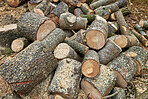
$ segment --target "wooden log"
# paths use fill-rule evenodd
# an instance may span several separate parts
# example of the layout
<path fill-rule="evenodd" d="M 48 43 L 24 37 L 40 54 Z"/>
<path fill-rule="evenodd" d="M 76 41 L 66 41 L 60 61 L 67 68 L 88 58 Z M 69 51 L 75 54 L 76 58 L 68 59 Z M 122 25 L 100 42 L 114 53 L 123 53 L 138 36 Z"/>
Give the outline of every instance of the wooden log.
<path fill-rule="evenodd" d="M 126 95 L 125 90 L 119 87 L 115 87 L 112 92 L 113 93 L 117 93 L 115 92 L 119 93 L 111 98 L 113 99 L 126 99 Z"/>
<path fill-rule="evenodd" d="M 120 8 L 127 6 L 127 0 L 119 0 L 115 2 L 118 6 Z"/>
<path fill-rule="evenodd" d="M 133 35 L 118 35 L 114 40 L 115 43 L 122 48 L 127 48 L 132 46 L 136 46 L 139 45 L 139 40 Z"/>
<path fill-rule="evenodd" d="M 92 78 L 96 76 L 100 73 L 100 66 L 102 65 L 100 65 L 98 53 L 93 50 L 89 50 L 89 52 L 88 50 L 84 57 L 83 62 L 81 67 L 81 71 L 84 76 L 90 78 Z"/>
<path fill-rule="evenodd" d="M 81 87 L 82 89 L 88 97 L 95 99 L 103 99 L 103 96 L 108 95 L 114 86 L 115 85 L 117 76 L 115 72 L 111 69 L 106 66 L 102 65 L 101 64 L 100 73 L 100 74 L 93 78 L 84 78 L 81 83 Z"/>
<path fill-rule="evenodd" d="M 90 8 L 93 9 L 95 9 L 101 6 L 104 6 L 109 4 L 115 1 L 116 0 L 99 0 L 95 2 L 91 4 L 90 3 Z"/>
<path fill-rule="evenodd" d="M 47 47 L 50 52 L 53 52 L 56 47 L 59 43 L 63 42 L 66 37 L 66 36 L 65 32 L 61 29 L 60 28 L 56 28 L 53 32 L 52 30 L 52 33 L 48 35 L 45 39 L 41 41 L 43 45 Z"/>
<path fill-rule="evenodd" d="M 35 13 L 28 12 L 24 14 L 23 14 L 19 20 L 17 24 L 18 26 L 18 30 L 20 31 L 20 35 L 27 38 L 28 39 L 33 41 L 37 40 L 41 40 L 45 38 L 49 33 L 50 35 L 50 32 L 54 30 L 56 27 L 55 23 L 50 19 L 47 17 L 45 17 Z"/>
<path fill-rule="evenodd" d="M 146 33 L 142 27 L 140 25 L 136 24 L 134 27 L 138 32 L 146 38 L 148 38 L 147 34 Z"/>
<path fill-rule="evenodd" d="M 85 14 L 89 14 L 87 15 L 92 14 L 95 12 L 91 9 L 90 9 L 87 3 L 82 3 L 80 9 L 81 7 L 81 9 L 84 13 Z"/>
<path fill-rule="evenodd" d="M 73 30 L 86 29 L 87 23 L 88 22 L 86 18 L 76 17 L 76 16 L 72 14 L 67 12 L 68 13 L 65 13 L 61 14 L 60 18 L 59 19 L 59 24 L 60 28 L 64 29 Z"/>
<path fill-rule="evenodd" d="M 140 20 L 139 25 L 144 28 L 147 29 L 148 29 L 148 20 L 142 20 L 144 19 Z"/>
<path fill-rule="evenodd" d="M 24 37 L 16 39 L 12 42 L 11 47 L 11 49 L 15 52 L 19 52 L 29 45 L 29 41 L 25 38 Z"/>
<path fill-rule="evenodd" d="M 116 86 L 118 86 L 122 88 L 126 88 L 127 87 L 127 83 L 132 80 L 132 79 L 135 75 L 137 70 L 137 66 L 136 61 L 129 57 L 121 54 L 121 55 L 116 58 L 107 65 L 107 66 L 111 68 L 115 71 L 117 75 L 117 79 Z"/>
<path fill-rule="evenodd" d="M 90 24 L 94 21 L 96 16 L 93 14 L 89 15 L 81 15 L 82 18 L 87 18 L 88 22 L 88 24 Z"/>
<path fill-rule="evenodd" d="M 147 47 L 148 45 L 148 41 L 145 37 L 134 30 L 132 30 L 132 32 L 138 39 L 143 45 Z"/>
<path fill-rule="evenodd" d="M 24 3 L 28 0 L 5 0 L 5 1 L 8 5 L 12 7 L 16 7 L 23 3 Z"/>
<path fill-rule="evenodd" d="M 120 9 L 123 15 L 126 16 L 126 15 L 131 14 L 131 8 L 127 7 L 124 7 Z"/>
<path fill-rule="evenodd" d="M 105 46 L 100 50 L 99 49 L 98 56 L 99 54 L 99 59 L 100 63 L 106 65 L 107 64 L 119 55 L 122 50 L 116 43 L 110 40 L 108 40 Z"/>
<path fill-rule="evenodd" d="M 108 34 L 108 25 L 107 21 L 103 18 L 97 15 L 95 21 L 93 21 L 86 32 L 85 38 L 86 38 L 87 45 L 91 48 L 98 50 L 100 49 L 105 45 L 107 36 Z"/>
<path fill-rule="evenodd" d="M 13 25 L 17 23 L 17 19 L 14 16 L 11 15 L 8 15 L 8 14 L 4 15 L 0 18 L 0 27 L 2 27 L 5 28 L 6 26 L 8 27 L 9 26 L 9 28 L 11 27 L 9 25 L 11 25 L 13 28 L 12 23 Z M 8 25 L 8 26 L 7 26 Z M 15 27 L 15 26 L 14 27 Z"/>
<path fill-rule="evenodd" d="M 51 83 L 48 89 L 49 93 L 54 94 L 56 94 L 64 98 L 69 99 L 76 99 L 77 97 L 77 96 L 79 89 L 79 85 L 81 78 L 82 75 L 80 70 L 81 68 L 81 63 L 75 60 L 67 58 L 68 59 L 64 59 L 60 61 L 58 66 L 55 72 L 55 74 Z M 62 99 L 60 98 L 54 98 L 57 99 Z"/>
<path fill-rule="evenodd" d="M 63 42 L 65 42 L 70 46 L 78 53 L 83 54 L 81 55 L 85 55 L 85 53 L 89 50 L 89 46 L 88 48 L 87 46 L 77 42 L 77 41 L 69 39 L 68 37 L 66 40 L 65 38 L 65 41 Z"/>
<path fill-rule="evenodd" d="M 61 0 L 64 2 L 69 6 L 76 6 L 80 7 L 81 3 L 80 5 L 81 1 L 79 0 Z"/>
<path fill-rule="evenodd" d="M 74 11 L 75 16 L 80 17 L 78 16 L 84 15 L 84 14 L 80 8 L 76 8 Z"/>
<path fill-rule="evenodd" d="M 110 16 L 109 20 L 114 21 L 116 21 L 117 20 L 115 16 L 115 13 L 112 13 Z"/>
<path fill-rule="evenodd" d="M 103 6 L 102 6 L 94 10 L 97 15 L 101 16 L 106 19 L 108 19 L 111 13 L 112 13 L 119 10 L 119 6 L 118 8 L 117 4 L 114 3 L 109 5 Z"/>
<path fill-rule="evenodd" d="M 74 50 L 74 49 L 70 47 L 67 43 L 61 43 L 55 48 L 54 53 L 55 58 L 56 58 L 60 60 L 65 58 L 69 58 L 77 60 L 80 60 L 78 55 Z"/>
<path fill-rule="evenodd" d="M 47 77 L 49 73 L 50 73 L 56 68 L 58 63 L 57 59 L 55 59 L 53 55 L 48 49 L 49 48 L 44 47 L 42 43 L 39 41 L 35 41 L 19 53 L 13 57 L 10 61 L 6 61 L 3 65 L 0 66 L 0 74 L 7 82 L 11 87 L 14 90 L 18 93 L 23 95 L 27 95 L 34 87 Z M 49 43 L 51 43 L 50 41 Z"/>
<path fill-rule="evenodd" d="M 66 37 L 71 37 L 75 34 L 70 30 L 67 30 L 65 29 L 63 30 L 66 34 Z"/>
<path fill-rule="evenodd" d="M 119 27 L 117 23 L 118 22 L 108 22 L 108 37 L 113 36 L 111 35 L 116 35 L 114 34 L 118 31 Z"/>
<path fill-rule="evenodd" d="M 30 0 L 32 1 L 28 1 L 28 3 L 27 3 L 29 11 L 32 11 L 36 6 L 42 2 L 42 0 Z"/>

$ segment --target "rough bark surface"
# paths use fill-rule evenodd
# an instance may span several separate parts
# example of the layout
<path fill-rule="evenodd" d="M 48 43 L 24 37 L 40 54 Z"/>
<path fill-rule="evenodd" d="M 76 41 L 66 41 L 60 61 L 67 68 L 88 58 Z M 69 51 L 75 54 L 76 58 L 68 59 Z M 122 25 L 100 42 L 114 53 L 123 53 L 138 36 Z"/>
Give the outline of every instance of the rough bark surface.
<path fill-rule="evenodd" d="M 119 27 L 117 23 L 118 22 L 108 22 L 108 37 L 113 36 L 111 35 L 116 35 L 114 34 L 118 31 Z"/>
<path fill-rule="evenodd" d="M 140 20 L 139 25 L 144 28 L 147 29 L 148 29 L 148 20 Z"/>
<path fill-rule="evenodd" d="M 91 24 L 95 19 L 96 18 L 94 14 L 90 14 L 92 15 L 81 15 L 82 18 L 87 18 L 88 22 L 88 24 Z"/>
<path fill-rule="evenodd" d="M 139 33 L 147 38 L 148 38 L 147 34 L 146 33 L 142 27 L 140 25 L 136 24 L 134 27 Z"/>
<path fill-rule="evenodd" d="M 118 92 L 119 93 L 111 98 L 113 99 L 126 99 L 126 95 L 125 90 L 119 87 L 115 87 L 112 92 L 113 93 L 114 93 Z"/>
<path fill-rule="evenodd" d="M 74 10 L 74 14 L 78 17 L 82 15 L 84 15 L 84 14 L 80 8 L 77 8 Z"/>
<path fill-rule="evenodd" d="M 80 7 L 84 13 L 85 14 L 93 14 L 95 12 L 91 9 L 90 9 L 87 3 L 85 3 L 81 4 L 81 7 Z"/>
<path fill-rule="evenodd" d="M 127 0 L 119 0 L 115 2 L 118 6 L 120 8 L 127 6 Z"/>

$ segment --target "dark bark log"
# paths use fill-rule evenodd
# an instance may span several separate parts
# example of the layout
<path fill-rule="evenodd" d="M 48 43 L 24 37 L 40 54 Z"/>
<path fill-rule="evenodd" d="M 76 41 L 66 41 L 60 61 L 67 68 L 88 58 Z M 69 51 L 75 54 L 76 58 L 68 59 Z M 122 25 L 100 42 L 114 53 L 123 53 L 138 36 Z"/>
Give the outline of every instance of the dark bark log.
<path fill-rule="evenodd" d="M 98 52 L 99 58 L 101 64 L 105 64 L 106 65 L 107 64 L 119 55 L 122 50 L 117 44 L 110 40 L 108 40 L 105 46 Z"/>
<path fill-rule="evenodd" d="M 119 6 L 118 8 L 117 4 L 114 3 L 109 5 L 103 6 L 102 6 L 94 10 L 97 15 L 101 16 L 106 19 L 108 19 L 111 13 L 112 13 L 119 10 Z"/>
<path fill-rule="evenodd" d="M 134 30 L 132 30 L 132 32 L 138 39 L 143 45 L 147 47 L 148 45 L 148 41 L 145 37 Z"/>
<path fill-rule="evenodd" d="M 116 35 L 114 34 L 118 31 L 119 27 L 117 23 L 118 22 L 108 22 L 108 37 L 113 36 L 111 35 Z"/>
<path fill-rule="evenodd" d="M 21 4 L 25 3 L 27 0 L 5 0 L 5 1 L 8 5 L 12 7 L 16 7 L 20 5 Z"/>
<path fill-rule="evenodd" d="M 109 4 L 115 1 L 116 0 L 99 0 L 95 2 L 91 4 L 90 3 L 90 8 L 93 9 L 95 9 L 101 6 L 104 6 Z"/>
<path fill-rule="evenodd" d="M 67 12 L 68 13 L 65 13 L 61 14 L 59 21 L 59 24 L 60 28 L 65 29 L 73 30 L 86 29 L 87 23 L 88 22 L 86 18 L 76 17 L 76 16 L 72 14 Z"/>
<path fill-rule="evenodd" d="M 118 6 L 120 8 L 127 6 L 127 0 L 119 0 L 115 2 Z"/>
<path fill-rule="evenodd" d="M 87 46 L 80 43 L 74 40 L 68 39 L 69 38 L 65 39 L 65 41 L 63 42 L 65 42 L 70 46 L 77 52 L 83 55 L 85 55 L 85 53 L 89 50 L 89 46 L 88 48 Z"/>
<path fill-rule="evenodd" d="M 77 96 L 79 89 L 79 85 L 81 78 L 82 75 L 80 70 L 81 68 L 81 63 L 75 60 L 67 58 L 68 59 L 62 59 L 64 60 L 60 61 L 55 73 L 55 74 L 51 83 L 48 89 L 49 93 L 54 94 L 60 95 L 62 97 L 68 99 L 76 99 L 77 97 Z M 58 99 L 60 99 L 59 97 Z"/>
<path fill-rule="evenodd" d="M 144 28 L 147 29 L 148 29 L 148 20 L 140 20 L 139 25 Z"/>
<path fill-rule="evenodd" d="M 45 17 L 35 13 L 28 12 L 24 14 L 23 14 L 19 20 L 17 24 L 18 26 L 18 30 L 20 31 L 20 35 L 27 38 L 28 39 L 33 41 L 37 40 L 41 40 L 45 38 L 49 33 L 50 35 L 50 32 L 54 30 L 56 27 L 55 23 L 50 19 L 47 17 Z"/>
<path fill-rule="evenodd" d="M 81 7 L 80 7 L 84 13 L 85 14 L 89 14 L 87 15 L 92 14 L 95 12 L 91 9 L 90 9 L 87 3 L 85 3 L 81 4 Z"/>
<path fill-rule="evenodd" d="M 100 65 L 98 53 L 93 50 L 89 50 L 89 52 L 88 50 L 84 57 L 83 62 L 81 67 L 81 71 L 84 76 L 90 78 L 92 78 L 96 76 L 100 73 Z"/>
<path fill-rule="evenodd" d="M 22 51 L 15 56 L 9 61 L 6 61 L 2 66 L 1 64 L 0 71 L 0 75 L 6 80 L 13 90 L 15 90 L 17 93 L 27 95 L 32 89 L 49 75 L 57 66 L 58 61 L 54 58 L 53 54 L 45 47 L 44 47 L 40 41 L 35 41 Z"/>
<path fill-rule="evenodd" d="M 115 85 L 117 76 L 115 72 L 111 69 L 106 66 L 102 65 L 101 64 L 100 73 L 100 74 L 93 78 L 84 78 L 81 83 L 81 87 L 82 89 L 86 94 L 88 96 L 91 98 L 96 99 L 101 99 L 104 97 L 102 96 L 108 95 L 114 86 Z"/>
<path fill-rule="evenodd" d="M 119 87 L 115 87 L 112 92 L 113 93 L 114 93 L 118 92 L 119 93 L 111 98 L 112 99 L 126 99 L 126 95 L 125 90 Z"/>
<path fill-rule="evenodd" d="M 75 34 L 70 30 L 67 30 L 65 29 L 63 30 L 66 34 L 66 37 L 71 37 Z"/>
<path fill-rule="evenodd" d="M 82 15 L 84 15 L 84 14 L 80 8 L 77 8 L 74 10 L 74 14 L 78 17 Z"/>
<path fill-rule="evenodd" d="M 132 80 L 132 79 L 135 75 L 137 70 L 137 66 L 136 61 L 129 57 L 124 55 L 120 54 L 120 56 L 119 56 L 109 63 L 107 66 L 113 69 L 115 70 L 113 71 L 115 71 L 117 75 L 117 79 L 116 86 L 123 87 L 121 88 L 125 88 L 127 87 L 127 83 Z"/>
<path fill-rule="evenodd" d="M 96 16 L 93 14 L 89 15 L 81 15 L 82 18 L 87 18 L 88 22 L 88 24 L 90 24 L 95 20 Z"/>
<path fill-rule="evenodd" d="M 47 47 L 50 52 L 53 52 L 56 47 L 59 43 L 63 42 L 66 37 L 66 35 L 64 31 L 61 29 L 57 28 L 53 31 L 52 32 L 52 33 L 48 35 L 45 39 L 41 41 L 44 46 Z"/>
<path fill-rule="evenodd" d="M 95 21 L 93 21 L 86 32 L 85 39 L 86 37 L 87 44 L 89 47 L 97 50 L 101 49 L 105 44 L 106 43 L 106 39 L 108 34 L 108 25 L 107 21 L 103 18 L 99 16 L 96 16 L 96 17 Z"/>
<path fill-rule="evenodd" d="M 29 45 L 29 42 L 26 38 L 22 37 L 24 38 L 20 38 L 13 40 L 13 41 L 11 45 L 11 49 L 15 52 L 19 52 Z"/>

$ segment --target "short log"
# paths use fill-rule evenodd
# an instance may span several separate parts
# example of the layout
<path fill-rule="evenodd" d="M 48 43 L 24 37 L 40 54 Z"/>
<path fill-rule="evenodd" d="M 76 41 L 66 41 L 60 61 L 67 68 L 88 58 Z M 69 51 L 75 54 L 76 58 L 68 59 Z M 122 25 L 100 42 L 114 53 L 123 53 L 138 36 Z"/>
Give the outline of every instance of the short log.
<path fill-rule="evenodd" d="M 147 29 L 148 29 L 148 20 L 142 20 L 144 19 L 140 20 L 139 25 L 144 28 Z"/>
<path fill-rule="evenodd" d="M 142 27 L 140 25 L 136 24 L 134 27 L 138 32 L 146 38 L 148 38 L 147 34 L 146 33 Z"/>
<path fill-rule="evenodd" d="M 119 0 L 115 2 L 118 6 L 120 8 L 127 6 L 127 0 Z"/>
<path fill-rule="evenodd" d="M 112 92 L 113 93 L 118 93 L 116 95 L 111 98 L 113 99 L 126 99 L 126 95 L 125 90 L 119 87 L 115 87 Z"/>
<path fill-rule="evenodd" d="M 76 16 L 72 14 L 67 12 L 68 13 L 65 13 L 61 14 L 59 21 L 59 24 L 60 28 L 65 29 L 73 30 L 86 29 L 87 23 L 88 22 L 86 18 L 76 17 Z"/>
<path fill-rule="evenodd" d="M 103 18 L 97 15 L 95 20 L 93 21 L 89 27 L 86 32 L 86 35 L 85 36 L 87 45 L 91 48 L 98 50 L 100 49 L 105 45 L 107 36 L 108 34 L 108 25 L 107 21 Z"/>
<path fill-rule="evenodd" d="M 89 14 L 87 15 L 92 14 L 95 12 L 91 9 L 90 9 L 87 3 L 85 3 L 81 4 L 81 7 L 80 7 L 84 13 L 85 14 Z"/>
<path fill-rule="evenodd" d="M 25 38 L 24 37 L 16 39 L 12 42 L 11 47 L 11 49 L 15 52 L 19 52 L 29 45 L 29 41 Z"/>
<path fill-rule="evenodd" d="M 84 14 L 80 8 L 76 8 L 74 11 L 75 16 L 80 17 L 78 16 L 84 15 Z"/>
<path fill-rule="evenodd" d="M 106 65 L 107 64 L 119 55 L 122 50 L 116 43 L 110 40 L 108 40 L 106 44 L 102 49 L 98 51 L 99 59 L 100 63 Z"/>
<path fill-rule="evenodd" d="M 89 52 L 88 50 L 84 57 L 81 68 L 81 71 L 84 76 L 90 78 L 92 78 L 96 76 L 100 73 L 100 66 L 102 65 L 100 65 L 98 53 L 93 50 L 89 50 Z"/>
<path fill-rule="evenodd" d="M 108 37 L 113 36 L 111 35 L 116 35 L 114 34 L 118 31 L 119 27 L 117 23 L 118 22 L 108 22 Z"/>
<path fill-rule="evenodd" d="M 47 17 L 42 16 L 38 14 L 30 12 L 26 12 L 28 13 L 23 14 L 19 20 L 17 24 L 18 26 L 18 30 L 20 31 L 20 35 L 27 38 L 28 39 L 33 41 L 37 40 L 41 40 L 45 38 L 48 34 L 56 28 L 56 24 L 50 19 Z"/>
<path fill-rule="evenodd" d="M 85 78 L 87 77 L 83 78 L 83 79 L 81 83 L 81 87 L 82 89 L 88 97 L 95 99 L 103 99 L 103 96 L 108 95 L 114 86 L 116 82 L 117 76 L 115 72 L 111 69 L 106 66 L 102 65 L 101 64 L 100 73 L 100 74 L 93 78 Z"/>
<path fill-rule="evenodd" d="M 5 1 L 8 5 L 12 7 L 16 7 L 23 3 L 24 3 L 28 0 L 5 0 Z"/>
<path fill-rule="evenodd" d="M 60 61 L 58 66 L 55 72 L 55 74 L 50 85 L 48 89 L 48 92 L 55 95 L 57 94 L 60 97 L 64 97 L 62 98 L 54 98 L 55 99 L 62 99 L 64 98 L 69 99 L 76 99 L 78 94 L 79 89 L 79 85 L 81 78 L 82 75 L 80 70 L 81 68 L 81 63 L 75 60 L 67 58 L 68 59 L 64 59 Z"/>

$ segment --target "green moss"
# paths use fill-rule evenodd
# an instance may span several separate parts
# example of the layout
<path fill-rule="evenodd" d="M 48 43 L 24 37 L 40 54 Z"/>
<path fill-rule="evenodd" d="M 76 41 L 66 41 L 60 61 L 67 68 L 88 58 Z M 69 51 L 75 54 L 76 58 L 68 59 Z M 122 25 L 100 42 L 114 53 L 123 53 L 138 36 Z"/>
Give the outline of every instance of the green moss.
<path fill-rule="evenodd" d="M 13 51 L 9 48 L 5 50 L 4 53 L 6 55 L 10 56 Z"/>

